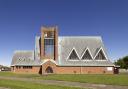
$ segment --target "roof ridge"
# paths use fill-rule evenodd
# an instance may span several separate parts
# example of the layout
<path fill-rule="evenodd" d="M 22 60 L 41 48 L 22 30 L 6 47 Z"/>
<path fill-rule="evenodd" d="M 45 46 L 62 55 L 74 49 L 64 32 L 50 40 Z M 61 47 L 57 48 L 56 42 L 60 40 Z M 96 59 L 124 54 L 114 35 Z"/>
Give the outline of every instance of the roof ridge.
<path fill-rule="evenodd" d="M 14 53 L 23 52 L 34 52 L 34 50 L 15 50 Z"/>
<path fill-rule="evenodd" d="M 60 37 L 71 38 L 69 37 L 73 38 L 71 37 L 76 38 L 81 38 L 82 37 L 83 38 L 84 37 L 88 38 L 86 37 L 93 38 L 101 38 L 101 36 L 58 36 Z"/>

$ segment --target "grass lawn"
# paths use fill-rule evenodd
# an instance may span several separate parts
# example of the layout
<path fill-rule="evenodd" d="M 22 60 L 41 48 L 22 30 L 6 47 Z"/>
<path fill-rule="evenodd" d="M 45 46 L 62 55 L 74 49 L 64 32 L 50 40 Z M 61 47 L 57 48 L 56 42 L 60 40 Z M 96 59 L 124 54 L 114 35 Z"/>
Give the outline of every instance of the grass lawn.
<path fill-rule="evenodd" d="M 40 77 L 40 75 L 38 74 L 18 74 L 11 72 L 0 72 L 0 76 L 4 76 L 13 77 L 18 77 L 23 78 L 21 77 L 26 78 L 31 78 Z"/>
<path fill-rule="evenodd" d="M 127 85 L 128 87 L 128 75 L 48 75 L 50 76 L 42 77 L 40 78 L 44 79 L 48 80 L 46 79 L 57 80 L 72 81 L 81 82 L 85 83 L 89 83 L 104 84 L 119 85 Z"/>
<path fill-rule="evenodd" d="M 8 72 L 0 72 L 0 76 L 7 76 L 20 77 L 29 78 L 33 78 L 47 80 L 55 80 L 70 81 L 76 82 L 89 83 L 104 84 L 119 85 L 124 85 L 128 86 L 128 74 L 123 74 L 113 75 L 109 74 L 111 75 L 103 74 L 99 75 L 93 74 L 81 74 L 83 75 L 79 74 L 74 74 L 76 75 L 70 74 L 59 74 L 61 75 L 57 74 L 47 75 L 48 76 L 44 75 L 46 76 L 33 74 L 16 74 Z"/>
<path fill-rule="evenodd" d="M 82 89 L 80 88 L 69 87 L 63 86 L 49 85 L 41 84 L 30 82 L 21 81 L 13 80 L 0 79 L 0 87 L 3 87 L 13 89 Z"/>
<path fill-rule="evenodd" d="M 75 75 L 51 75 L 39 77 L 39 78 L 47 80 L 59 80 L 68 81 L 72 81 L 85 83 L 89 83 L 104 84 L 119 85 L 127 85 L 128 87 L 128 75 L 124 74 L 114 75 L 104 75 L 106 74 L 102 75 L 103 74 L 99 75 L 92 75 L 86 74 L 88 75 L 82 75 L 79 74 Z"/>

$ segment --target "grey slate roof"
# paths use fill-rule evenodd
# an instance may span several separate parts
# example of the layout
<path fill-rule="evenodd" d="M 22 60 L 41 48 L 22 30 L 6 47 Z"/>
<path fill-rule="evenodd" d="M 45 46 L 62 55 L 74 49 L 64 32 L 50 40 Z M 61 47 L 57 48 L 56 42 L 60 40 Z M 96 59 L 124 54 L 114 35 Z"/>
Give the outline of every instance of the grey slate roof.
<path fill-rule="evenodd" d="M 2 65 L 0 65 L 0 68 L 2 68 Z"/>
<path fill-rule="evenodd" d="M 110 60 L 108 58 L 105 47 L 104 47 L 101 37 L 97 36 L 61 36 L 63 37 L 59 37 L 58 46 L 59 46 L 58 49 L 58 54 L 59 52 L 58 56 L 59 55 L 58 59 L 57 63 L 58 61 L 58 65 L 63 66 L 114 66 L 114 64 L 110 62 Z M 72 49 L 75 48 L 79 56 L 81 57 L 84 51 L 87 47 L 89 48 L 91 53 L 93 57 L 94 58 L 94 57 L 100 48 L 102 47 L 107 57 L 107 60 L 99 61 L 100 60 L 96 60 L 92 59 L 94 60 L 88 61 L 83 61 L 78 59 L 78 61 L 71 61 L 67 59 L 68 56 Z"/>
<path fill-rule="evenodd" d="M 101 38 L 100 36 L 60 36 L 62 37 L 58 37 L 58 57 L 57 61 L 54 62 L 59 66 L 114 66 L 114 65 L 109 59 L 107 55 L 107 53 Z M 23 66 L 21 65 L 28 66 L 39 66 L 46 62 L 47 61 L 42 61 L 39 59 L 38 59 L 37 55 L 39 51 L 38 42 L 37 42 L 40 37 L 37 37 L 36 44 L 35 54 L 34 51 L 15 51 L 13 56 L 11 66 L 16 65 Z M 88 46 L 88 50 L 89 49 L 91 53 L 93 58 L 94 58 L 99 49 L 102 47 L 107 57 L 107 60 L 93 60 L 95 59 L 88 61 L 83 61 L 78 59 L 78 61 L 73 61 L 67 60 L 67 58 L 69 55 L 69 54 L 73 48 L 75 48 L 79 56 L 81 57 L 83 53 Z"/>
<path fill-rule="evenodd" d="M 40 38 L 41 40 L 40 36 L 36 36 L 35 39 L 35 57 L 36 59 L 40 59 L 40 55 L 39 57 L 40 51 Z"/>
<path fill-rule="evenodd" d="M 34 55 L 34 51 L 15 51 L 13 56 L 11 66 L 15 65 L 19 65 L 30 66 L 38 66 L 42 63 L 40 62 L 42 61 L 35 59 Z"/>

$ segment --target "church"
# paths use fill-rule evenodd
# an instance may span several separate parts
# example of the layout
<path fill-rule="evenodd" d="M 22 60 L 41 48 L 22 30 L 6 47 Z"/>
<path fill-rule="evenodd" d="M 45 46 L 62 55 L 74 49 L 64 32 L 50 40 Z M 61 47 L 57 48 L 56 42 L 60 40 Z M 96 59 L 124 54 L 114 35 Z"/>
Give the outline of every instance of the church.
<path fill-rule="evenodd" d="M 108 57 L 106 49 L 100 36 L 58 36 L 58 29 L 55 25 L 55 27 L 41 27 L 41 36 L 36 36 L 35 39 L 35 49 L 33 50 L 20 50 L 14 51 L 11 64 L 11 71 L 15 73 L 21 73 L 40 74 L 114 74 L 115 66 Z"/>

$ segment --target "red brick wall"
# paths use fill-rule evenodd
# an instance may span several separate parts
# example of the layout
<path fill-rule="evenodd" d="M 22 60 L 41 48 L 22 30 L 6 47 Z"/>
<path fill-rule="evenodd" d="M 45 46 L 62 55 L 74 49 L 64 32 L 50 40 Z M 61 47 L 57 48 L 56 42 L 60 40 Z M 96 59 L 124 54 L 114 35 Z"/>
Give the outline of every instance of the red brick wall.
<path fill-rule="evenodd" d="M 52 72 L 56 74 L 56 68 L 57 68 L 55 64 L 50 61 L 47 62 L 42 65 L 42 74 L 46 74 L 45 73 L 46 68 L 50 66 L 53 70 L 54 71 Z"/>
<path fill-rule="evenodd" d="M 82 74 L 113 74 L 113 68 L 112 71 L 108 71 L 107 68 L 108 67 L 83 67 L 82 70 Z"/>
<path fill-rule="evenodd" d="M 57 72 L 55 73 L 60 74 L 80 74 L 80 67 L 57 67 L 56 70 L 57 68 Z"/>
<path fill-rule="evenodd" d="M 41 59 L 58 59 L 58 28 L 56 27 L 42 27 L 41 30 Z M 47 32 L 53 32 L 55 36 L 54 39 L 55 39 L 55 43 L 54 50 L 55 48 L 54 53 L 54 57 L 52 56 L 46 56 L 44 53 L 44 34 Z"/>
<path fill-rule="evenodd" d="M 43 74 L 47 73 L 45 72 L 46 68 L 50 66 L 52 69 L 54 74 L 113 74 L 114 73 L 114 69 L 113 67 L 112 71 L 108 71 L 107 68 L 108 67 L 71 67 L 57 66 L 53 63 L 53 62 L 49 61 L 47 62 L 42 65 L 42 68 L 41 66 L 37 67 L 33 67 L 32 69 L 23 69 L 23 67 L 22 67 L 19 69 L 18 70 L 15 66 L 13 71 L 13 68 L 12 70 L 13 72 L 18 73 L 26 73 L 39 74 L 39 71 Z"/>
<path fill-rule="evenodd" d="M 113 74 L 113 70 L 111 71 L 107 71 L 107 67 L 57 67 L 56 69 L 56 73 L 59 74 Z"/>
<path fill-rule="evenodd" d="M 114 72 L 113 73 L 114 69 L 113 67 L 112 71 L 108 71 L 107 68 L 108 67 L 71 67 L 57 66 L 53 63 L 49 61 L 47 62 L 46 63 L 42 65 L 42 74 L 44 74 L 47 67 L 49 66 L 54 70 L 52 71 L 56 74 L 113 74 Z"/>
<path fill-rule="evenodd" d="M 15 67 L 14 66 L 14 70 L 12 66 L 11 68 L 11 71 L 15 73 L 26 73 L 35 74 L 39 74 L 40 68 L 42 67 L 38 66 L 33 66 L 32 69 L 23 69 L 23 67 L 22 67 L 19 69 Z"/>

